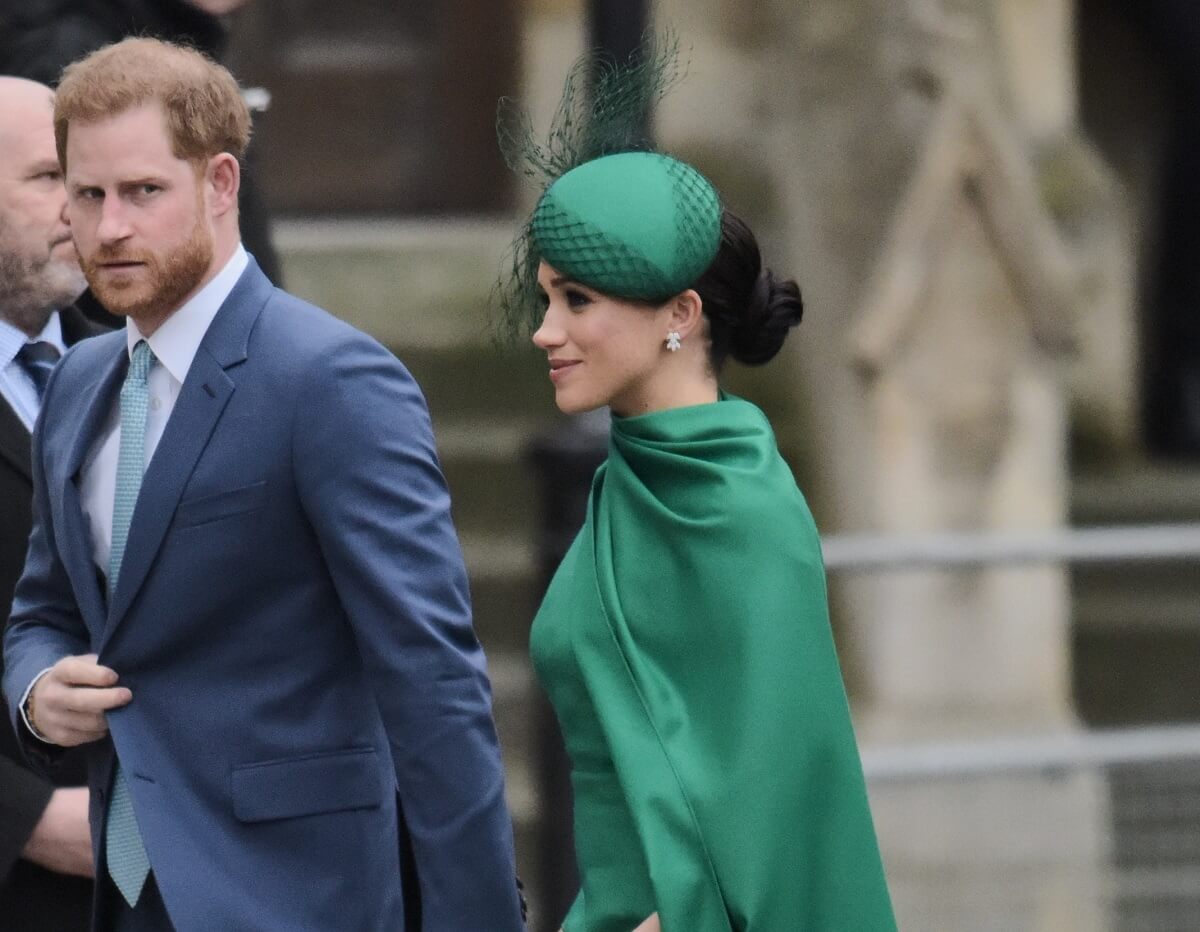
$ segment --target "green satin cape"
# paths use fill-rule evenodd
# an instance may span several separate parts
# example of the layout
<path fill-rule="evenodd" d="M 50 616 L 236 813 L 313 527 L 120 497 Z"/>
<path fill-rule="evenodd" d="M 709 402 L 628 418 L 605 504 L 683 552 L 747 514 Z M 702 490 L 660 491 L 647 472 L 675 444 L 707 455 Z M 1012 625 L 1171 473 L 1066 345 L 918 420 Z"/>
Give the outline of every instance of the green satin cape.
<path fill-rule="evenodd" d="M 559 716 L 572 760 L 576 835 L 582 890 L 564 925 L 568 932 L 626 932 L 656 909 L 666 932 L 894 932 L 895 927 L 829 623 L 822 558 L 816 528 L 760 410 L 742 399 L 613 420 L 609 458 L 595 476 L 586 522 L 553 580 L 531 633 L 535 664 Z"/>

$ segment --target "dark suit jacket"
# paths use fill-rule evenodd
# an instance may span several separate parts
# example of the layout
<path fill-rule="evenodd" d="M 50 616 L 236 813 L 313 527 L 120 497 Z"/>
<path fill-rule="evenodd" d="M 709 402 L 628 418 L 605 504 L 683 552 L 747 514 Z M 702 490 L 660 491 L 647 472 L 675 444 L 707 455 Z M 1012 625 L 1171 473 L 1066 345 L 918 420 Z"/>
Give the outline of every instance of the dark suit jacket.
<path fill-rule="evenodd" d="M 467 582 L 424 398 L 405 368 L 378 342 L 276 288 L 252 261 L 208 328 L 145 473 L 112 597 L 105 603 L 98 584 L 78 483 L 80 467 L 109 414 L 128 365 L 126 336 L 115 332 L 73 347 L 51 375 L 33 448 L 34 530 L 5 640 L 5 689 L 11 699 L 58 657 L 95 651 L 132 691 L 132 703 L 107 715 L 110 734 L 87 748 L 98 871 L 102 869 L 99 828 L 116 751 L 127 780 L 140 831 L 165 905 L 180 932 L 246 929 L 312 930 L 417 931 L 406 923 L 399 837 L 410 843 L 426 930 L 516 932 L 523 929 L 514 881 L 512 834 L 482 652 L 472 630 Z M 44 753 L 21 723 L 25 749 Z"/>
<path fill-rule="evenodd" d="M 6 717 L 0 728 L 0 927 L 9 932 L 55 932 L 86 928 L 90 911 L 91 882 L 55 874 L 18 857 L 43 811 L 55 786 L 80 786 L 87 782 L 82 752 L 65 755 L 52 783 L 28 769 Z M 8 617 L 14 588 L 25 562 L 31 523 L 32 488 L 29 432 L 4 398 L 0 395 L 0 620 Z M 71 307 L 60 314 L 65 342 L 69 345 L 104 331 Z M 0 657 L 0 676 L 4 668 Z"/>

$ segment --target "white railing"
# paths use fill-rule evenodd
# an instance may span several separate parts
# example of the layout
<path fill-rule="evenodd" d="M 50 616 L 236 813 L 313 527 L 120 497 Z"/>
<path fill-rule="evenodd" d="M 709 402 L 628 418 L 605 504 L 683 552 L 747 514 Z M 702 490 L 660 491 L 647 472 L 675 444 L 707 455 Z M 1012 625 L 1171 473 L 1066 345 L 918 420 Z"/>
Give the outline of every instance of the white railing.
<path fill-rule="evenodd" d="M 984 566 L 1053 563 L 1124 563 L 1200 559 L 1200 523 L 1185 524 L 982 532 L 946 532 L 904 535 L 851 534 L 833 535 L 822 539 L 826 569 L 839 572 L 879 572 L 918 569 L 948 569 Z"/>
<path fill-rule="evenodd" d="M 1068 731 L 1031 736 L 937 742 L 892 747 L 876 746 L 862 748 L 862 760 L 868 782 L 902 781 L 923 778 L 990 776 L 1019 773 L 1043 773 L 1142 763 L 1163 763 L 1171 761 L 1200 761 L 1200 724 L 1089 731 Z"/>
<path fill-rule="evenodd" d="M 883 835 L 885 861 L 893 856 L 891 879 L 909 928 L 942 930 L 1068 928 L 1039 919 L 1053 902 L 1087 918 L 1068 927 L 1109 932 L 1170 932 L 1200 929 L 1200 723 L 1101 730 L 1061 728 L 1043 733 L 867 746 L 860 750 L 868 786 L 894 805 L 917 806 L 922 813 L 943 812 L 944 820 L 900 822 L 902 839 L 891 852 Z M 822 539 L 827 569 L 836 574 L 880 574 L 1056 564 L 1131 567 L 1187 560 L 1200 567 L 1200 523 L 1162 525 L 894 535 L 839 534 Z M 950 867 L 930 855 L 948 837 L 954 839 L 956 818 L 980 833 L 970 851 Z M 1014 799 L 1024 799 L 1038 821 L 1035 827 L 1012 810 Z M 1064 785 L 1082 793 L 1059 812 Z M 1099 804 L 1086 794 L 1099 788 L 1103 795 Z M 991 844 L 999 853 L 990 861 L 985 853 Z M 1069 781 L 1087 775 L 1083 784 Z"/>

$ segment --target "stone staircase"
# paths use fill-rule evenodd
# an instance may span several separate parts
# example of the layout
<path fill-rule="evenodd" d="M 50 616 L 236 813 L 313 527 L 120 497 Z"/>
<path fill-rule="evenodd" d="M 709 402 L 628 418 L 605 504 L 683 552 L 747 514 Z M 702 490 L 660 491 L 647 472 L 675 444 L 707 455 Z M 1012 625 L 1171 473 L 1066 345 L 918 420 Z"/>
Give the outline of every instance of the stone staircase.
<path fill-rule="evenodd" d="M 476 627 L 488 656 L 523 875 L 536 895 L 534 836 L 538 811 L 534 768 L 534 691 L 527 658 L 528 628 L 540 594 L 535 542 L 541 507 L 535 477 L 525 456 L 532 439 L 564 422 L 556 410 L 541 354 L 529 346 L 505 345 L 494 339 L 485 303 L 514 230 L 510 222 L 323 221 L 278 223 L 275 234 L 288 290 L 363 329 L 391 348 L 415 376 L 426 396 L 471 581 Z"/>
<path fill-rule="evenodd" d="M 1092 726 L 1113 726 L 1200 720 L 1200 692 L 1196 670 L 1200 659 L 1200 561 L 1172 562 L 1077 568 L 1073 570 L 1075 693 L 1080 716 Z M 1104 774 L 1109 796 L 1113 853 L 1112 926 L 1114 932 L 1145 929 L 1194 929 L 1200 916 L 1200 771 L 1195 760 L 1155 761 L 1109 767 Z M 1137 463 L 1074 477 L 1072 500 L 1074 525 L 1165 524 L 1200 520 L 1200 469 Z"/>
<path fill-rule="evenodd" d="M 1200 561 L 1176 561 L 1118 566 L 1075 567 L 1072 573 L 1075 642 L 1074 649 L 1076 698 L 1082 717 L 1092 725 L 1111 725 L 1200 720 Z M 1134 463 L 1074 477 L 1072 497 L 1072 524 L 1077 525 L 1163 524 L 1200 521 L 1200 468 Z"/>

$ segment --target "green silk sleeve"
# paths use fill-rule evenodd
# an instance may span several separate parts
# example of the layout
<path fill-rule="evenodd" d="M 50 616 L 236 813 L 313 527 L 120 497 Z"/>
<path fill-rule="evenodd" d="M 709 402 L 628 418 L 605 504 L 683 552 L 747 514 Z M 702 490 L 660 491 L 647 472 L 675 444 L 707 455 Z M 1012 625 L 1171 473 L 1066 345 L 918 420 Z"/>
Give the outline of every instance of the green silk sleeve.
<path fill-rule="evenodd" d="M 895 928 L 829 622 L 819 542 L 810 515 L 760 413 L 751 405 L 735 400 L 614 424 L 614 441 L 603 483 L 593 494 L 582 565 L 595 566 L 594 606 L 603 624 L 589 625 L 576 642 L 581 670 L 641 842 L 664 932 L 894 932 Z"/>

